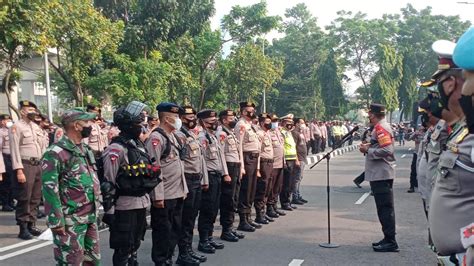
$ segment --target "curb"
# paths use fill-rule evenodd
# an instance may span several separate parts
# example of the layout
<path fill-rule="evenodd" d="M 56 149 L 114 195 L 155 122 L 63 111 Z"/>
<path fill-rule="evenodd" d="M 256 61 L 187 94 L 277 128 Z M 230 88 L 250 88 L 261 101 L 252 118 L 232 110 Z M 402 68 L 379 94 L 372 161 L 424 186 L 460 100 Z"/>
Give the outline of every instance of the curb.
<path fill-rule="evenodd" d="M 353 144 L 353 145 L 345 147 L 340 148 L 335 151 L 331 154 L 331 158 L 333 158 L 344 154 L 345 153 L 353 151 L 357 149 L 359 145 L 360 144 Z M 322 158 L 323 158 L 326 153 L 325 151 L 324 153 L 320 153 L 315 155 L 308 155 L 306 162 L 308 164 L 313 164 L 320 160 Z"/>

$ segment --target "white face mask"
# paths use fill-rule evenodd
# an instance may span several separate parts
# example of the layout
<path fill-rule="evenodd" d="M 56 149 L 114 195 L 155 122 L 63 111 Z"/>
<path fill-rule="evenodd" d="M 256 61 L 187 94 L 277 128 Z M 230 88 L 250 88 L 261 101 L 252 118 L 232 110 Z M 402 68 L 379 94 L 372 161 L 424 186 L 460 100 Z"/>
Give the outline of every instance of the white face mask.
<path fill-rule="evenodd" d="M 278 129 L 279 123 L 277 122 L 272 122 L 272 129 Z"/>
<path fill-rule="evenodd" d="M 6 124 L 6 127 L 9 128 L 13 126 L 13 122 L 12 121 L 8 121 Z"/>
<path fill-rule="evenodd" d="M 180 130 L 182 126 L 182 120 L 179 118 L 175 118 L 175 121 L 173 126 L 175 130 Z"/>

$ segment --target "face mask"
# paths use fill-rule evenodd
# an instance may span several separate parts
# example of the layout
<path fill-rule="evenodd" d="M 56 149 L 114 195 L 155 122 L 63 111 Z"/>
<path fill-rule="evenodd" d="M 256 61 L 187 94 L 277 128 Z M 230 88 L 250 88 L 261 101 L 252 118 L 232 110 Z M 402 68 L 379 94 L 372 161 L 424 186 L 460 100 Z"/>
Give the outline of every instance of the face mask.
<path fill-rule="evenodd" d="M 84 138 L 88 138 L 91 134 L 92 130 L 92 126 L 87 126 L 89 127 L 83 127 L 83 129 L 81 131 L 81 137 Z"/>
<path fill-rule="evenodd" d="M 263 124 L 264 128 L 268 130 L 270 130 L 272 128 L 272 124 L 270 123 L 267 123 Z"/>
<path fill-rule="evenodd" d="M 251 119 L 257 118 L 256 117 L 256 116 L 254 112 L 246 112 L 246 116 Z"/>
<path fill-rule="evenodd" d="M 178 118 L 175 118 L 174 124 L 172 125 L 175 130 L 180 130 L 182 126 L 182 120 Z"/>
<path fill-rule="evenodd" d="M 469 130 L 469 133 L 474 133 L 474 110 L 472 102 L 472 96 L 461 95 L 461 97 L 459 100 L 460 105 L 466 118 L 466 122 Z"/>
<path fill-rule="evenodd" d="M 143 129 L 142 125 L 132 125 L 134 124 L 130 125 L 130 129 L 128 133 L 130 136 L 136 139 L 138 139 L 142 132 L 143 132 L 144 128 Z"/>
<path fill-rule="evenodd" d="M 217 120 L 216 122 L 211 124 L 212 123 L 207 123 L 209 126 L 210 124 L 209 129 L 216 131 L 215 130 L 217 129 L 218 125 Z"/>
<path fill-rule="evenodd" d="M 294 125 L 293 125 L 289 124 L 291 125 L 286 125 L 286 127 L 288 130 L 292 130 L 294 127 Z"/>
<path fill-rule="evenodd" d="M 302 129 L 305 129 L 307 127 L 305 126 L 307 125 L 304 124 L 300 125 L 301 130 Z"/>
<path fill-rule="evenodd" d="M 439 109 L 434 112 L 432 112 L 432 115 L 437 118 L 442 119 L 442 110 L 444 109 Z"/>
<path fill-rule="evenodd" d="M 453 89 L 449 95 L 447 95 L 444 91 L 443 85 L 444 81 L 439 83 L 438 83 L 438 90 L 440 94 L 440 101 L 445 109 L 450 110 L 449 107 L 449 99 L 454 91 Z"/>
<path fill-rule="evenodd" d="M 272 129 L 277 129 L 278 127 L 278 122 L 272 122 L 271 125 L 272 125 Z"/>
<path fill-rule="evenodd" d="M 230 122 L 229 123 L 229 127 L 233 129 L 234 127 L 235 129 L 235 127 L 237 123 L 238 122 L 234 120 Z"/>
<path fill-rule="evenodd" d="M 192 129 L 194 129 L 197 125 L 196 121 L 198 120 L 194 119 L 192 120 L 187 120 L 185 124 L 186 124 L 187 128 Z"/>
<path fill-rule="evenodd" d="M 13 126 L 13 122 L 12 121 L 8 121 L 6 124 L 6 127 L 9 128 Z"/>
<path fill-rule="evenodd" d="M 37 112 L 28 112 L 27 114 L 27 118 L 31 121 L 37 122 L 35 120 L 37 114 L 35 113 Z"/>
<path fill-rule="evenodd" d="M 424 127 L 428 127 L 429 125 L 429 117 L 427 113 L 423 113 L 421 118 L 421 122 L 423 126 Z"/>

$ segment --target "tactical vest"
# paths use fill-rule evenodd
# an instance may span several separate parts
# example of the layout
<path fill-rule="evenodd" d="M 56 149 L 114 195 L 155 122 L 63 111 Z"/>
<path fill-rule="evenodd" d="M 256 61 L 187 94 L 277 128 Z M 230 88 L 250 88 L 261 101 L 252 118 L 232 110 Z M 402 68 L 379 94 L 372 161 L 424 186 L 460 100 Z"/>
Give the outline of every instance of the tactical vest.
<path fill-rule="evenodd" d="M 116 179 L 116 187 L 119 196 L 128 196 L 141 197 L 150 192 L 162 181 L 160 178 L 161 171 L 159 166 L 153 166 L 153 162 L 149 154 L 139 148 L 137 145 L 144 146 L 139 144 L 141 143 L 136 144 L 131 140 L 118 136 L 113 139 L 111 143 L 118 143 L 127 149 L 128 161 L 129 163 L 121 167 L 118 172 Z"/>
<path fill-rule="evenodd" d="M 288 160 L 296 160 L 297 158 L 297 153 L 296 144 L 293 137 L 292 136 L 291 132 L 286 130 L 281 132 L 284 138 L 284 151 L 285 159 Z"/>

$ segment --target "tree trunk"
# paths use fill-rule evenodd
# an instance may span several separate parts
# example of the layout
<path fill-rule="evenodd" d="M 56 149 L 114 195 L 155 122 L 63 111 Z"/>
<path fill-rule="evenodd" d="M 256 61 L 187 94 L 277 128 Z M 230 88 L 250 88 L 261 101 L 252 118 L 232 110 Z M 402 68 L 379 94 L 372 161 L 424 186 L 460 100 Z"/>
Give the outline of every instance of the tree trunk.
<path fill-rule="evenodd" d="M 8 69 L 5 74 L 2 85 L 2 90 L 5 94 L 7 99 L 8 107 L 9 107 L 8 110 L 10 116 L 12 116 L 12 110 L 14 111 L 18 118 L 19 116 L 20 118 L 19 112 L 15 105 L 13 103 L 11 97 L 11 93 L 12 89 L 9 85 L 10 83 L 10 79 L 12 71 L 11 69 Z"/>
<path fill-rule="evenodd" d="M 200 95 L 199 110 L 202 110 L 203 108 L 205 97 L 206 91 L 205 84 L 205 80 L 204 76 L 205 72 L 205 68 L 201 67 L 200 72 L 200 76 L 199 81 L 201 92 L 200 90 Z"/>
<path fill-rule="evenodd" d="M 400 111 L 399 123 L 400 123 L 403 121 L 404 111 L 405 113 L 405 109 L 403 106 Z"/>

